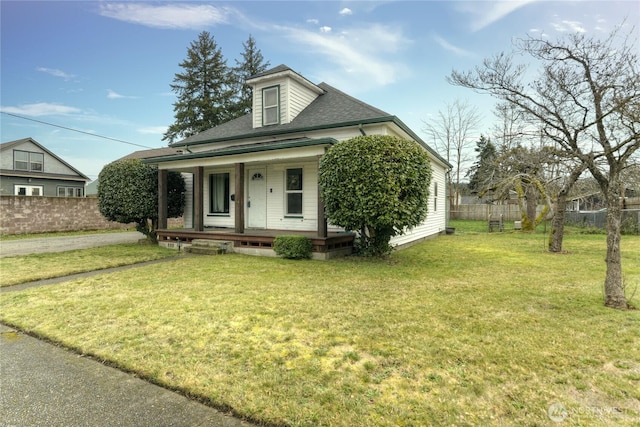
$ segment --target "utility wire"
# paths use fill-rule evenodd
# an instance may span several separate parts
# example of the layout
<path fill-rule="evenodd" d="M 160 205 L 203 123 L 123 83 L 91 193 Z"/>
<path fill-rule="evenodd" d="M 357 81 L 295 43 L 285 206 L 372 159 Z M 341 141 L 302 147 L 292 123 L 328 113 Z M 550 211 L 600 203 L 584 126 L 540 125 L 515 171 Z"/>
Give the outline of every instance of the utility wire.
<path fill-rule="evenodd" d="M 80 130 L 39 120 L 22 116 L 16 114 L 10 113 L 4 111 L 0 111 L 3 114 L 14 117 L 35 122 L 47 125 L 56 127 L 67 130 L 84 134 L 113 141 L 144 148 L 151 149 L 155 147 L 151 147 L 122 140 Z"/>

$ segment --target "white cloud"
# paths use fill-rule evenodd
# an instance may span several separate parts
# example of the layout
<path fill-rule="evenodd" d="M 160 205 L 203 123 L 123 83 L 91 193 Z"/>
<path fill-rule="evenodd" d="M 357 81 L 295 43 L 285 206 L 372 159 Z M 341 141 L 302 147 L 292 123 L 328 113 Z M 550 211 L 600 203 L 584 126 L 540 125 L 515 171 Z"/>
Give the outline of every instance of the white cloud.
<path fill-rule="evenodd" d="M 328 33 L 332 31 L 332 28 L 328 26 L 324 26 L 320 27 L 320 32 L 324 33 Z"/>
<path fill-rule="evenodd" d="M 78 113 L 82 111 L 74 107 L 51 103 L 34 103 L 32 104 L 26 104 L 15 107 L 0 107 L 0 111 L 7 113 L 35 117 L 57 115 L 66 115 Z"/>
<path fill-rule="evenodd" d="M 167 131 L 167 126 L 156 126 L 152 127 L 148 127 L 142 128 L 137 129 L 137 132 L 141 134 L 145 134 L 162 135 Z"/>
<path fill-rule="evenodd" d="M 409 73 L 408 67 L 395 57 L 411 42 L 403 34 L 400 30 L 376 23 L 360 28 L 350 28 L 348 32 L 317 32 L 291 27 L 274 27 L 284 33 L 290 44 L 300 46 L 302 51 L 316 57 L 322 57 L 326 66 L 325 70 L 321 69 L 316 73 L 332 84 L 338 85 L 337 80 L 341 78 L 347 81 L 342 82 L 353 91 L 364 86 L 372 87 L 394 83 L 402 76 Z"/>
<path fill-rule="evenodd" d="M 339 14 L 344 16 L 345 15 L 352 15 L 353 13 L 351 9 L 345 7 L 341 10 L 340 10 Z"/>
<path fill-rule="evenodd" d="M 197 29 L 213 25 L 227 23 L 229 15 L 233 12 L 231 8 L 202 4 L 173 4 L 131 3 L 110 3 L 102 2 L 100 6 L 100 15 L 127 22 L 156 28 L 175 29 Z"/>
<path fill-rule="evenodd" d="M 459 11 L 472 15 L 470 26 L 471 30 L 475 32 L 489 26 L 502 19 L 516 10 L 525 6 L 539 0 L 518 0 L 514 1 L 478 2 L 460 2 L 456 3 Z"/>
<path fill-rule="evenodd" d="M 584 33 L 587 31 L 582 24 L 578 21 L 562 20 L 563 21 L 551 23 L 556 31 L 561 32 L 565 32 Z"/>
<path fill-rule="evenodd" d="M 53 76 L 62 78 L 66 80 L 70 80 L 76 77 L 75 75 L 67 73 L 61 70 L 43 67 L 40 67 L 36 68 L 37 71 L 42 72 L 49 74 Z"/>
<path fill-rule="evenodd" d="M 470 57 L 474 56 L 474 53 L 458 47 L 452 44 L 443 38 L 439 36 L 435 35 L 434 39 L 442 48 L 455 54 L 459 56 Z"/>
<path fill-rule="evenodd" d="M 118 93 L 110 89 L 108 89 L 107 92 L 107 98 L 110 99 L 135 99 L 138 97 L 130 96 L 126 96 Z"/>
<path fill-rule="evenodd" d="M 306 22 L 312 24 L 316 25 L 319 24 L 319 20 L 317 19 L 307 19 Z"/>

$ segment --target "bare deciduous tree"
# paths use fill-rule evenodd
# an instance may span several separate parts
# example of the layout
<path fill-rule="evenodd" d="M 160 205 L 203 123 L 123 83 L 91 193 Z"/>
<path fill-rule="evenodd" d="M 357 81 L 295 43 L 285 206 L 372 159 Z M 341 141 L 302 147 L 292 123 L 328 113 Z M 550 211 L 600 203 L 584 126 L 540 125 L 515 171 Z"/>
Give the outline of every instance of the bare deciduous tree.
<path fill-rule="evenodd" d="M 584 34 L 574 34 L 553 42 L 545 38 L 529 37 L 516 43 L 519 51 L 540 62 L 541 72 L 535 80 L 525 84 L 527 66 L 515 64 L 515 54 L 500 54 L 484 61 L 482 66 L 468 72 L 453 72 L 448 79 L 450 83 L 492 95 L 515 106 L 541 122 L 544 136 L 555 142 L 565 156 L 584 166 L 596 180 L 605 198 L 607 207 L 607 239 L 606 276 L 604 286 L 605 306 L 626 310 L 628 306 L 624 290 L 620 249 L 622 174 L 630 159 L 640 148 L 640 124 L 638 117 L 640 98 L 640 74 L 638 68 L 638 40 L 630 38 L 633 33 L 623 34 L 620 27 L 603 40 L 588 37 Z"/>
<path fill-rule="evenodd" d="M 462 170 L 464 162 L 470 159 L 469 155 L 477 138 L 476 133 L 480 124 L 481 118 L 477 108 L 459 100 L 447 104 L 445 111 L 439 110 L 436 120 L 430 121 L 423 120 L 425 127 L 423 131 L 431 138 L 437 151 L 445 156 L 446 160 L 454 166 L 454 170 L 449 175 L 449 185 L 450 205 L 451 209 L 456 210 L 459 202 L 461 176 L 465 176 Z"/>

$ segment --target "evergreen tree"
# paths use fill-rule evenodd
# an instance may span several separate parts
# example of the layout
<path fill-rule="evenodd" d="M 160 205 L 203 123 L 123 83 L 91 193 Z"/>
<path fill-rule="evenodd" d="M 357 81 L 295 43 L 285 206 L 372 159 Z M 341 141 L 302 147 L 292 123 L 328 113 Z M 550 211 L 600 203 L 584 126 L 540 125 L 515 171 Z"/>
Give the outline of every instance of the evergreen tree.
<path fill-rule="evenodd" d="M 248 40 L 243 44 L 242 61 L 235 59 L 236 65 L 233 69 L 236 99 L 234 103 L 232 114 L 235 118 L 250 113 L 252 110 L 253 95 L 251 87 L 247 86 L 245 83 L 248 78 L 252 76 L 266 71 L 270 65 L 269 61 L 265 61 L 261 51 L 257 48 L 255 40 L 250 34 Z"/>
<path fill-rule="evenodd" d="M 174 142 L 216 126 L 229 120 L 233 93 L 232 76 L 220 49 L 211 34 L 203 30 L 199 35 L 197 40 L 191 43 L 187 53 L 187 58 L 180 65 L 184 71 L 175 75 L 171 89 L 176 93 L 178 98 L 174 104 L 175 121 L 163 136 L 163 140 L 168 140 L 170 144 Z"/>
<path fill-rule="evenodd" d="M 477 160 L 469 170 L 468 175 L 470 177 L 469 188 L 473 194 L 482 194 L 491 188 L 495 183 L 495 176 L 497 168 L 496 162 L 498 154 L 495 146 L 490 139 L 481 134 L 480 140 L 476 144 L 475 152 L 477 153 Z"/>

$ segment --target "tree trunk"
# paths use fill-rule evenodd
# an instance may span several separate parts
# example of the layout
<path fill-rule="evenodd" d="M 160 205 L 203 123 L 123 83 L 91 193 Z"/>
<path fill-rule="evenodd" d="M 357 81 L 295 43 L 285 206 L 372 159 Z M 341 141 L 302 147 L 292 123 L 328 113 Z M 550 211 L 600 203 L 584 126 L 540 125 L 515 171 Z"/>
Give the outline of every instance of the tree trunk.
<path fill-rule="evenodd" d="M 622 275 L 622 270 L 620 246 L 621 228 L 621 216 L 622 214 L 617 186 L 610 184 L 607 196 L 607 244 L 606 267 L 606 275 L 604 287 L 605 295 L 605 306 L 618 309 L 628 309 L 628 304 L 624 292 L 624 287 Z"/>
<path fill-rule="evenodd" d="M 558 195 L 556 200 L 554 213 L 551 224 L 551 230 L 548 251 L 554 253 L 558 253 L 562 252 L 563 239 L 566 204 L 566 194 L 562 190 Z"/>
<path fill-rule="evenodd" d="M 567 200 L 567 196 L 575 183 L 586 168 L 585 164 L 581 164 L 574 168 L 568 178 L 564 183 L 557 195 L 554 214 L 551 226 L 551 232 L 549 240 L 549 252 L 556 253 L 562 252 L 564 225 Z"/>
<path fill-rule="evenodd" d="M 535 230 L 537 224 L 535 223 L 537 207 L 538 203 L 537 190 L 532 183 L 528 183 L 525 188 L 526 208 L 526 213 L 529 220 L 532 224 L 531 230 Z"/>

